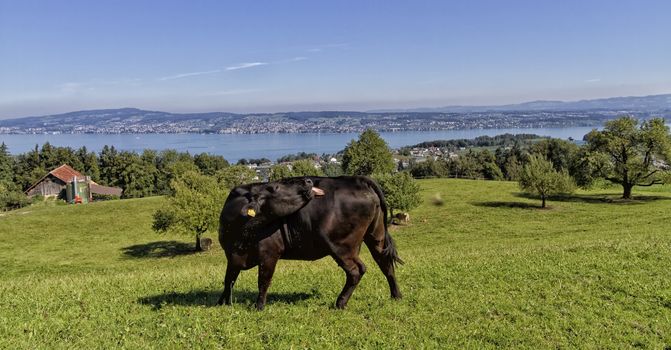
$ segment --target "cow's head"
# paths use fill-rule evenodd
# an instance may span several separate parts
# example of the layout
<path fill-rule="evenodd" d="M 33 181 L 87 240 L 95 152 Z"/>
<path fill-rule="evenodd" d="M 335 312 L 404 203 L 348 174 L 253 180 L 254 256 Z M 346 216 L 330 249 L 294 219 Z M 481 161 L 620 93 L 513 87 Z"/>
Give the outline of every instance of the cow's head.
<path fill-rule="evenodd" d="M 268 219 L 281 217 L 289 215 L 299 210 L 315 197 L 324 195 L 324 191 L 314 186 L 313 181 L 308 178 L 287 178 L 280 180 L 271 182 L 264 184 L 257 184 L 252 187 L 248 195 L 248 199 L 249 203 L 242 208 L 241 215 L 249 217 L 254 217 L 258 215 Z"/>

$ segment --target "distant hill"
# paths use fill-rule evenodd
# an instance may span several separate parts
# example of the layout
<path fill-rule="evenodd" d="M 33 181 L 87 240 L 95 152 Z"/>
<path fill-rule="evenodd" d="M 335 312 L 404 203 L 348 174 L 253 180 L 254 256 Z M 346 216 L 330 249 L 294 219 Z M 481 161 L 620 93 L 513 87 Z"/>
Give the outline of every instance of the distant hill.
<path fill-rule="evenodd" d="M 68 113 L 0 120 L 0 134 L 90 133 L 212 133 L 231 134 L 254 133 L 317 133 L 334 132 L 338 133 L 359 132 L 369 128 L 379 131 L 428 131 L 458 129 L 528 128 L 535 127 L 549 128 L 579 126 L 599 126 L 605 121 L 626 114 L 641 118 L 653 116 L 671 117 L 671 94 L 639 97 L 621 97 L 570 102 L 554 101 L 536 101 L 519 104 L 498 106 L 459 106 L 405 110 L 390 110 L 362 112 L 352 111 L 320 111 L 240 114 L 223 112 L 193 113 L 174 113 L 127 108 L 78 111 Z"/>
<path fill-rule="evenodd" d="M 374 110 L 368 111 L 373 113 L 390 112 L 404 112 L 408 113 L 412 112 L 427 113 L 454 113 L 496 111 L 565 111 L 608 110 L 633 110 L 642 112 L 671 111 L 671 94 L 663 94 L 661 95 L 620 97 L 573 101 L 562 101 L 544 100 L 534 101 L 517 104 L 486 106 L 450 106 L 431 108 L 397 109 L 388 109 Z"/>

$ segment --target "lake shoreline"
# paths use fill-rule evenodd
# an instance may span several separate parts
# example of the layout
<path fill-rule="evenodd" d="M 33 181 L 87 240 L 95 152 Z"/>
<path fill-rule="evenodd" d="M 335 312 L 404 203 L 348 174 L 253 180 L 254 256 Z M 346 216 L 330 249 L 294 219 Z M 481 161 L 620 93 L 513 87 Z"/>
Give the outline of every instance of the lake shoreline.
<path fill-rule="evenodd" d="M 152 133 L 132 134 L 0 134 L 0 143 L 4 142 L 8 146 L 10 153 L 14 155 L 24 153 L 47 142 L 55 146 L 78 148 L 86 146 L 88 150 L 98 152 L 106 145 L 122 150 L 140 152 L 145 149 L 161 150 L 172 149 L 179 151 L 187 151 L 194 154 L 204 152 L 223 156 L 230 161 L 236 161 L 243 158 L 261 158 L 276 159 L 284 155 L 302 152 L 322 154 L 327 153 L 332 154 L 344 149 L 351 140 L 358 138 L 359 133 L 277 133 L 255 134 L 210 134 L 176 133 L 162 134 Z M 392 149 L 428 141 L 458 139 L 470 139 L 480 136 L 494 136 L 502 134 L 534 134 L 559 138 L 581 140 L 595 126 L 584 127 L 548 128 L 461 129 L 431 131 L 379 132 Z"/>

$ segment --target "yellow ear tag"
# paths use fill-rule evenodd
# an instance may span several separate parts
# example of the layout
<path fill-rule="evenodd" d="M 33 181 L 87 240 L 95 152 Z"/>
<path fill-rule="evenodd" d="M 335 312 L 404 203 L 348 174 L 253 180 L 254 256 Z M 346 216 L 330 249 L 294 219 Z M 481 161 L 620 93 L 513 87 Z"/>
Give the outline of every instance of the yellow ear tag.
<path fill-rule="evenodd" d="M 254 209 L 250 208 L 247 211 L 247 215 L 251 217 L 255 217 L 256 213 Z"/>

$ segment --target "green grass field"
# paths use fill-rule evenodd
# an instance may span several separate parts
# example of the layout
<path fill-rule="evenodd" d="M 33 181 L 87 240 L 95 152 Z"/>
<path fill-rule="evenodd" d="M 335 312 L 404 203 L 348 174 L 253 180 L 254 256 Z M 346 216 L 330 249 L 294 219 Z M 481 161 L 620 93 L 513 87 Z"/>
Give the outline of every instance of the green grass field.
<path fill-rule="evenodd" d="M 279 261 L 265 312 L 252 309 L 256 293 L 256 269 L 243 272 L 236 286 L 234 307 L 217 307 L 226 261 L 220 246 L 203 254 L 190 254 L 191 237 L 159 235 L 151 231 L 151 213 L 165 202 L 160 198 L 104 202 L 81 206 L 34 206 L 0 215 L 0 348 L 229 348 L 500 348 L 671 348 L 671 187 L 635 191 L 636 201 L 618 201 L 618 189 L 585 192 L 550 202 L 550 210 L 538 210 L 539 201 L 519 195 L 516 183 L 437 179 L 420 181 L 426 203 L 411 212 L 411 225 L 391 229 L 405 264 L 396 271 L 405 299 L 392 302 L 386 282 L 364 247 L 361 253 L 369 269 L 344 312 L 332 306 L 344 282 L 344 274 L 329 257 L 316 262 Z M 430 203 L 437 192 L 446 201 L 442 207 Z"/>

